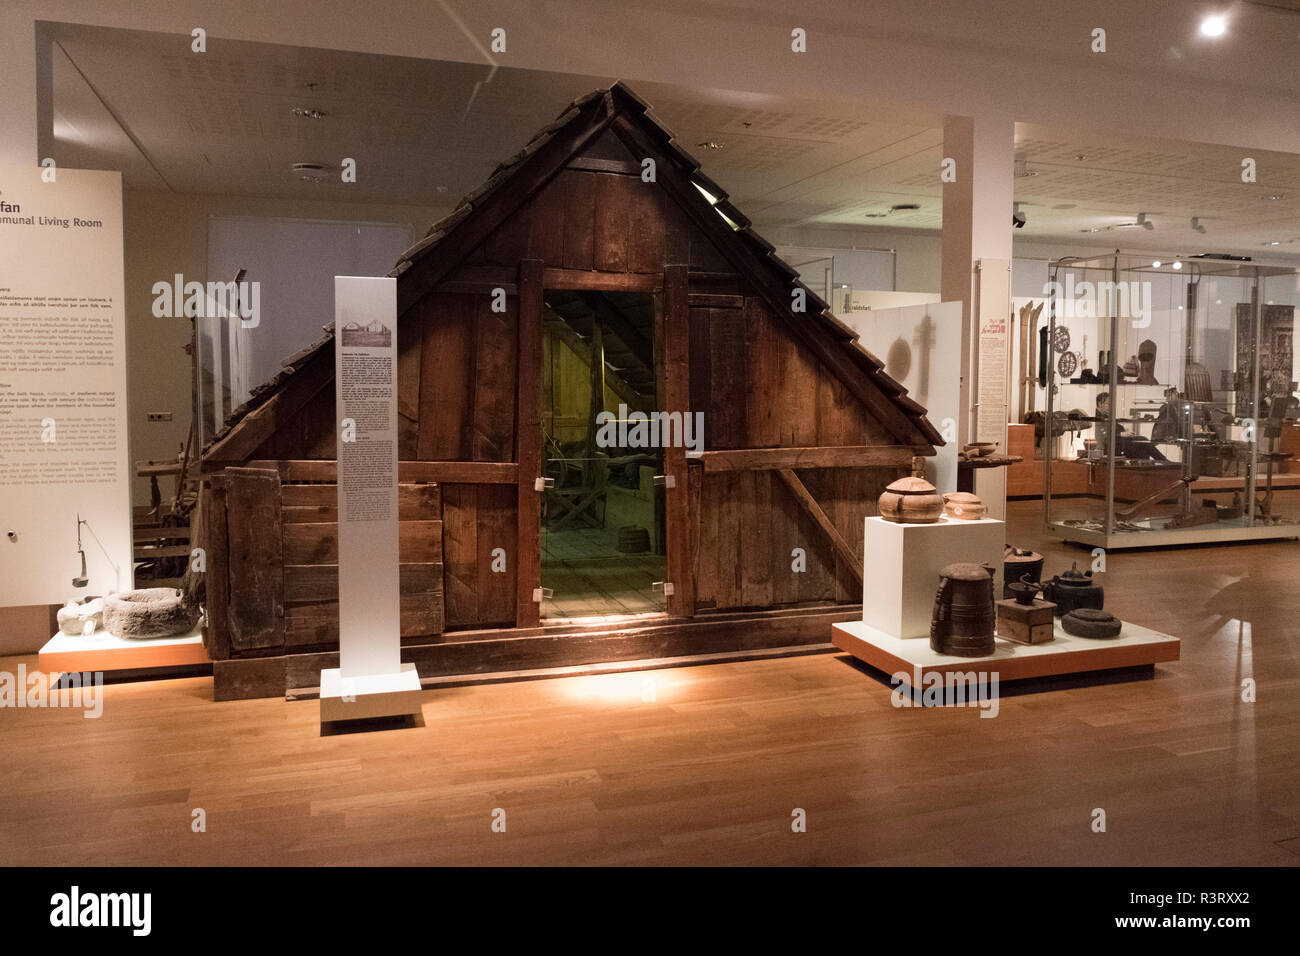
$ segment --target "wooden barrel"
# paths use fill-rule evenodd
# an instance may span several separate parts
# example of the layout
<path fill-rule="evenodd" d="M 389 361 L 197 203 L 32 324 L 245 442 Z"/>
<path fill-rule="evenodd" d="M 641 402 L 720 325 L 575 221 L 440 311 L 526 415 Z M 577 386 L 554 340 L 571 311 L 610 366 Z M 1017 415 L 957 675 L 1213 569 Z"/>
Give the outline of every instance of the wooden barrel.
<path fill-rule="evenodd" d="M 996 618 L 993 590 L 993 570 L 984 566 L 971 563 L 953 563 L 942 569 L 931 625 L 931 649 L 938 653 L 967 657 L 980 657 L 993 655 Z"/>

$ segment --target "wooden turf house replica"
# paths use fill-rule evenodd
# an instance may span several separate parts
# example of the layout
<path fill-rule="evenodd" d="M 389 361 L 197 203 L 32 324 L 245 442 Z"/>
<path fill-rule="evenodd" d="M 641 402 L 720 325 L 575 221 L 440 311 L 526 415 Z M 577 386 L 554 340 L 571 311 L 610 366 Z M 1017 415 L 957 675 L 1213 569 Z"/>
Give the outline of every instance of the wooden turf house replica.
<path fill-rule="evenodd" d="M 416 662 L 423 677 L 686 655 L 720 655 L 828 640 L 830 622 L 853 618 L 861 601 L 863 525 L 883 488 L 943 442 L 919 406 L 780 259 L 633 92 L 621 84 L 579 98 L 401 258 L 397 265 L 400 452 L 401 621 L 404 659 Z M 207 552 L 205 643 L 214 662 L 217 699 L 271 695 L 316 684 L 320 669 L 337 663 L 337 550 L 333 332 L 329 332 L 253 393 L 205 448 L 199 537 Z M 543 591 L 549 542 L 565 535 L 635 532 L 639 520 L 649 567 L 661 612 L 622 617 L 595 601 L 600 617 L 583 617 L 581 596 L 562 620 L 551 620 L 546 603 L 566 598 L 562 585 Z M 658 450 L 592 446 L 596 413 L 620 405 L 649 412 L 703 412 L 702 454 L 678 444 Z M 560 386 L 589 383 L 590 414 Z"/>

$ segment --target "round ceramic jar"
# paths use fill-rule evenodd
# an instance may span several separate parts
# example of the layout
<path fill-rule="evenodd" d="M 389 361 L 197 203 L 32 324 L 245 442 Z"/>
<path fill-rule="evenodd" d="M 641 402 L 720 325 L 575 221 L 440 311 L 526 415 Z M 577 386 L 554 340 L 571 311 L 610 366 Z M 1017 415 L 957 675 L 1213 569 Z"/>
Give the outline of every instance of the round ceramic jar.
<path fill-rule="evenodd" d="M 951 492 L 943 495 L 944 513 L 949 519 L 962 520 L 976 520 L 984 518 L 987 513 L 987 508 L 978 496 L 965 492 Z"/>
<path fill-rule="evenodd" d="M 878 513 L 884 520 L 896 523 L 933 523 L 938 521 L 943 511 L 943 500 L 931 483 L 922 478 L 904 477 L 889 484 L 878 500 Z"/>

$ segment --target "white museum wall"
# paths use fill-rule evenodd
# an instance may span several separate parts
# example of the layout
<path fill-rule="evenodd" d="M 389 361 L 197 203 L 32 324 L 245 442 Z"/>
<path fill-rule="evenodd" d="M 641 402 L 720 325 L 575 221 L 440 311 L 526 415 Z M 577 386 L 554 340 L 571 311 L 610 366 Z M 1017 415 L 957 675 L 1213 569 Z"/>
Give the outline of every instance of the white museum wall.
<path fill-rule="evenodd" d="M 885 371 L 908 390 L 909 396 L 927 407 L 930 421 L 943 433 L 945 418 L 955 424 L 959 416 L 959 389 L 962 361 L 960 336 L 941 334 L 941 330 L 961 325 L 961 302 L 952 302 L 854 312 L 841 318 L 858 333 L 861 344 L 885 364 Z M 940 492 L 956 491 L 957 481 L 957 457 L 961 441 L 953 440 L 938 448 L 935 457 L 927 462 L 927 476 Z"/>
<path fill-rule="evenodd" d="M 214 216 L 234 216 L 344 220 L 410 224 L 418 237 L 450 208 L 391 206 L 323 201 L 305 201 L 137 191 L 127 191 L 124 202 L 129 410 L 133 459 L 138 460 L 172 458 L 186 439 L 191 409 L 189 356 L 183 351 L 189 340 L 189 320 L 153 317 L 153 283 L 171 280 L 176 273 L 207 282 L 209 219 Z M 133 500 L 138 507 L 149 503 L 149 480 L 136 478 L 133 484 Z M 148 422 L 149 411 L 172 411 L 170 422 Z M 164 496 L 171 493 L 172 483 L 165 478 L 159 481 Z M 320 327 L 332 321 L 328 312 L 321 316 Z M 228 280 L 230 275 L 210 278 Z"/>

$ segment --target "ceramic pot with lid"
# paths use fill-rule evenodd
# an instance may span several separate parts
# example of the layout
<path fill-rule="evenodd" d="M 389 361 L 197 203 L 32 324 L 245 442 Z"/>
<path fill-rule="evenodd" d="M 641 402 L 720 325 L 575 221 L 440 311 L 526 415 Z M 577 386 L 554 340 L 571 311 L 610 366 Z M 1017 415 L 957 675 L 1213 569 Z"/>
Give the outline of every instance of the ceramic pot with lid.
<path fill-rule="evenodd" d="M 1061 617 L 1077 608 L 1088 608 L 1102 610 L 1104 602 L 1104 592 L 1102 586 L 1092 582 L 1092 571 L 1080 572 L 1077 567 L 1077 563 L 1073 563 L 1071 569 L 1044 583 L 1043 593 L 1046 599 L 1056 604 L 1056 616 Z"/>
<path fill-rule="evenodd" d="M 943 513 L 944 503 L 933 484 L 921 477 L 904 477 L 889 484 L 878 500 L 878 513 L 883 519 L 895 523 L 936 523 Z"/>
<path fill-rule="evenodd" d="M 955 520 L 978 520 L 984 518 L 987 513 L 987 508 L 978 496 L 965 492 L 950 492 L 942 495 L 944 506 L 944 513 L 947 518 Z"/>

